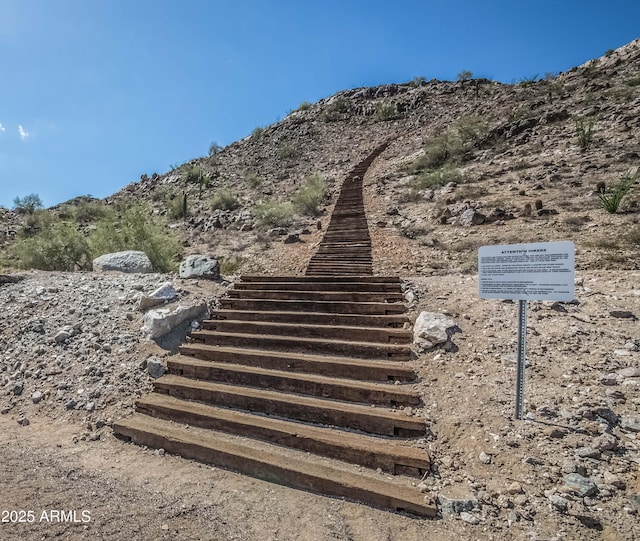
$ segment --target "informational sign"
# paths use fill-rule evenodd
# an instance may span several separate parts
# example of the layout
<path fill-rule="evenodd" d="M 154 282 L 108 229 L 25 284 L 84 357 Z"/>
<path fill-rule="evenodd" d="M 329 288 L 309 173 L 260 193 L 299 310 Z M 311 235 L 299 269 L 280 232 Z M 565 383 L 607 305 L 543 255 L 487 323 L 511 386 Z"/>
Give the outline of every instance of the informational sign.
<path fill-rule="evenodd" d="M 485 298 L 518 300 L 518 350 L 516 372 L 516 400 L 515 415 L 516 419 L 522 419 L 524 410 L 524 394 L 526 350 L 527 306 L 529 300 L 572 301 L 575 295 L 575 247 L 571 241 L 491 246 L 480 247 L 478 255 L 478 277 L 480 298 Z"/>
<path fill-rule="evenodd" d="M 569 301 L 574 300 L 575 262 L 575 248 L 572 241 L 489 246 L 480 247 L 478 255 L 478 277 L 480 298 L 486 298 L 520 300 L 538 300 Z"/>

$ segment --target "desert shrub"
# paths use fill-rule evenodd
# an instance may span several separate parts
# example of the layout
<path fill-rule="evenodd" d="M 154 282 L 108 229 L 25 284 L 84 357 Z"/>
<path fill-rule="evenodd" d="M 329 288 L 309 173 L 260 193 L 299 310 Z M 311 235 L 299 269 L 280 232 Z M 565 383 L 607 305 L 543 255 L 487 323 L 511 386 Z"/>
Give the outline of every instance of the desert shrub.
<path fill-rule="evenodd" d="M 237 256 L 223 257 L 219 262 L 219 269 L 221 274 L 226 275 L 232 275 L 236 273 L 242 266 L 244 262 L 244 258 Z"/>
<path fill-rule="evenodd" d="M 218 190 L 213 197 L 210 202 L 210 206 L 211 210 L 234 210 L 240 206 L 240 203 L 233 193 L 229 190 L 224 188 Z"/>
<path fill-rule="evenodd" d="M 180 219 L 186 218 L 189 214 L 188 207 L 188 199 L 186 193 L 179 196 L 175 196 L 171 198 L 167 204 L 167 208 L 170 218 L 175 220 Z"/>
<path fill-rule="evenodd" d="M 31 214 L 35 211 L 43 208 L 43 204 L 38 194 L 32 193 L 21 198 L 16 196 L 14 200 L 14 209 L 19 212 Z"/>
<path fill-rule="evenodd" d="M 447 163 L 457 163 L 460 159 L 463 149 L 462 141 L 455 131 L 447 131 L 429 140 L 425 146 L 425 152 L 413 165 L 414 172 L 436 169 L 442 167 Z"/>
<path fill-rule="evenodd" d="M 343 96 L 340 96 L 335 98 L 327 105 L 322 114 L 322 119 L 326 122 L 331 122 L 339 120 L 348 112 L 351 106 L 351 103 L 349 99 Z"/>
<path fill-rule="evenodd" d="M 259 175 L 256 173 L 251 172 L 253 173 L 247 173 L 245 177 L 245 180 L 249 186 L 253 189 L 254 189 L 258 188 L 262 183 L 264 179 Z"/>
<path fill-rule="evenodd" d="M 376 103 L 375 107 L 374 120 L 379 122 L 382 121 L 388 121 L 397 118 L 398 112 L 396 104 L 389 102 L 384 101 Z"/>
<path fill-rule="evenodd" d="M 55 216 L 51 213 L 42 209 L 38 209 L 28 214 L 25 219 L 23 227 L 18 233 L 18 238 L 27 238 L 36 236 L 42 232 L 52 227 L 56 221 Z"/>
<path fill-rule="evenodd" d="M 525 87 L 530 86 L 536 82 L 537 82 L 539 78 L 539 74 L 535 74 L 535 75 L 523 77 L 519 82 L 519 86 Z"/>
<path fill-rule="evenodd" d="M 630 172 L 621 177 L 618 183 L 611 187 L 609 191 L 605 190 L 601 190 L 597 192 L 602 208 L 611 213 L 616 213 L 622 200 L 636 183 L 640 177 L 640 168 L 638 168 L 634 174 Z"/>
<path fill-rule="evenodd" d="M 18 239 L 9 250 L 9 259 L 15 267 L 26 269 L 36 269 L 50 271 L 71 271 L 91 268 L 92 258 L 91 250 L 88 241 L 80 231 L 72 224 L 65 222 L 58 221 L 30 236 Z"/>
<path fill-rule="evenodd" d="M 414 181 L 414 188 L 419 189 L 435 189 L 446 185 L 451 182 L 460 182 L 464 179 L 462 172 L 458 167 L 448 166 L 435 170 L 425 170 L 418 175 Z"/>
<path fill-rule="evenodd" d="M 72 220 L 78 223 L 90 223 L 98 221 L 105 215 L 107 206 L 106 204 L 99 200 L 88 199 L 83 197 L 77 199 L 72 202 L 63 204 L 60 211 L 61 218 L 68 220 Z"/>
<path fill-rule="evenodd" d="M 223 147 L 216 142 L 214 141 L 210 144 L 209 149 L 209 155 L 210 157 L 214 157 L 218 155 L 223 149 Z"/>
<path fill-rule="evenodd" d="M 255 128 L 254 129 L 251 134 L 251 139 L 256 140 L 260 139 L 264 133 L 265 129 L 265 128 L 260 126 Z"/>
<path fill-rule="evenodd" d="M 156 270 L 162 272 L 171 272 L 177 268 L 177 259 L 183 250 L 177 233 L 169 230 L 159 218 L 153 216 L 149 208 L 145 205 L 124 204 L 116 211 L 111 211 L 98 223 L 89 240 L 94 257 L 107 253 L 126 250 L 139 250 L 146 253 Z"/>
<path fill-rule="evenodd" d="M 295 194 L 292 199 L 292 203 L 294 208 L 298 213 L 317 217 L 320 213 L 320 206 L 325 197 L 327 188 L 326 183 L 320 175 L 314 174 L 305 178 L 304 182 L 300 188 Z"/>
<path fill-rule="evenodd" d="M 630 229 L 626 236 L 627 240 L 630 244 L 634 245 L 640 248 L 640 226 L 635 226 L 634 228 Z"/>
<path fill-rule="evenodd" d="M 280 159 L 294 159 L 298 157 L 300 153 L 298 149 L 294 146 L 290 144 L 283 144 L 278 147 L 277 152 L 277 157 Z"/>
<path fill-rule="evenodd" d="M 473 79 L 473 74 L 471 71 L 467 70 L 462 70 L 464 71 L 459 72 L 457 76 L 457 81 L 462 82 L 467 81 Z"/>
<path fill-rule="evenodd" d="M 583 152 L 587 150 L 593 141 L 593 136 L 595 121 L 595 117 L 588 117 L 578 116 L 574 118 L 576 134 L 580 148 Z"/>
<path fill-rule="evenodd" d="M 426 78 L 423 76 L 416 76 L 408 83 L 410 87 L 419 87 L 426 83 Z"/>
<path fill-rule="evenodd" d="M 184 170 L 182 174 L 182 179 L 186 182 L 191 183 L 195 183 L 199 184 L 201 188 L 203 187 L 208 187 L 210 184 L 211 176 L 204 169 L 198 166 L 192 166 Z"/>
<path fill-rule="evenodd" d="M 254 214 L 257 220 L 258 224 L 264 227 L 287 227 L 292 223 L 293 217 L 293 204 L 290 202 L 281 202 L 267 201 L 255 207 Z"/>
<path fill-rule="evenodd" d="M 640 84 L 640 77 L 633 77 L 625 80 L 625 84 L 628 86 L 632 87 L 639 86 Z"/>
<path fill-rule="evenodd" d="M 307 101 L 303 101 L 298 107 L 297 110 L 300 111 L 304 111 L 309 110 L 312 106 L 312 104 L 311 103 Z"/>

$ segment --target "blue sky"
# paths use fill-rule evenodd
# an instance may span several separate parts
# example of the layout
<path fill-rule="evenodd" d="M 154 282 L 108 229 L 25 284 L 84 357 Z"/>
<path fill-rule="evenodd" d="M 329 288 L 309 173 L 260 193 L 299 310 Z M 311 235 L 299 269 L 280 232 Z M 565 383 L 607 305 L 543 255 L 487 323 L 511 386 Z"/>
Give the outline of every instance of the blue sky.
<path fill-rule="evenodd" d="M 636 0 L 542 0 L 502 1 L 455 0 L 337 1 L 307 2 L 299 0 L 0 0 L 0 206 L 12 209 L 14 198 L 37 192 L 47 207 L 85 193 L 104 198 L 145 174 L 166 172 L 173 165 L 207 154 L 211 142 L 227 145 L 250 134 L 254 128 L 274 123 L 304 101 L 314 102 L 343 89 L 409 80 L 417 76 L 454 81 L 461 70 L 507 83 L 537 74 L 564 71 L 640 37 L 640 2 Z"/>

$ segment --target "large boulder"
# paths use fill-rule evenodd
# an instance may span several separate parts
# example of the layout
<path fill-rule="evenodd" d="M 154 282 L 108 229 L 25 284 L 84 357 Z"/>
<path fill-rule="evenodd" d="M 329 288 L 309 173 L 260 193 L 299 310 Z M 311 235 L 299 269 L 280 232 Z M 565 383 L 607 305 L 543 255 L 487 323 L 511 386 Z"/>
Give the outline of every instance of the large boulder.
<path fill-rule="evenodd" d="M 191 255 L 181 262 L 179 269 L 179 274 L 180 278 L 202 278 L 216 280 L 220 278 L 219 263 L 217 259 L 206 255 Z"/>
<path fill-rule="evenodd" d="M 205 318 L 208 316 L 208 310 L 206 302 L 202 301 L 201 303 L 186 306 L 184 305 L 179 305 L 175 308 L 161 308 L 148 311 L 144 316 L 142 331 L 145 338 L 154 340 L 163 336 L 169 333 L 184 322 Z"/>
<path fill-rule="evenodd" d="M 105 271 L 116 271 L 126 273 L 153 273 L 153 266 L 147 255 L 143 252 L 139 251 L 122 251 L 113 253 L 105 254 L 93 260 L 93 270 L 98 272 Z"/>
<path fill-rule="evenodd" d="M 455 332 L 459 331 L 456 322 L 444 314 L 422 311 L 418 317 L 414 325 L 414 343 L 419 351 L 423 352 L 439 346 L 444 346 L 446 350 L 448 345 L 452 345 L 451 337 Z"/>

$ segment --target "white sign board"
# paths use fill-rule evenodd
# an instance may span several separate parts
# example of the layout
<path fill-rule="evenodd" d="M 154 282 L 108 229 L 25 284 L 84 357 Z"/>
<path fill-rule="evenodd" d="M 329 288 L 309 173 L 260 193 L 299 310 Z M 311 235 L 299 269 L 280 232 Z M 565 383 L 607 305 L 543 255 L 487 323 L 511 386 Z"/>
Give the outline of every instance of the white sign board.
<path fill-rule="evenodd" d="M 575 297 L 574 283 L 575 279 L 575 248 L 572 241 L 489 246 L 480 247 L 478 255 L 479 294 L 481 298 L 524 300 L 572 301 Z"/>

